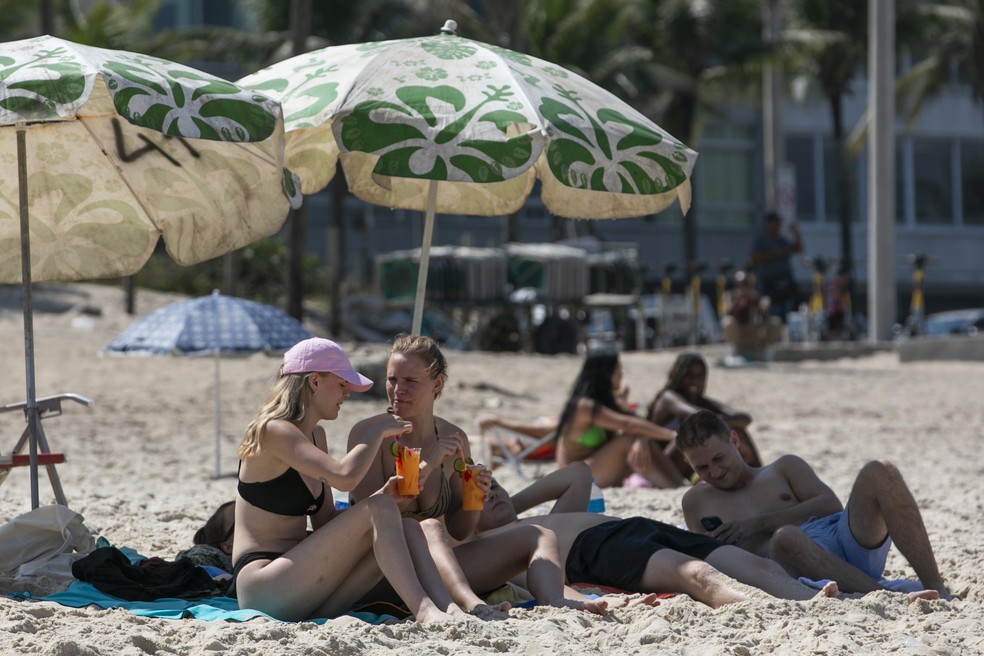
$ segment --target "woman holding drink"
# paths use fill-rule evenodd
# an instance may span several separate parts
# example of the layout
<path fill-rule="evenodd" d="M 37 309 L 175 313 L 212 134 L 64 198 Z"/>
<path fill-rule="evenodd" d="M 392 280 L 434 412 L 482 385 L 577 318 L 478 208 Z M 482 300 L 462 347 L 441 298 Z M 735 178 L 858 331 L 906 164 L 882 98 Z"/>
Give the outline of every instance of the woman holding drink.
<path fill-rule="evenodd" d="M 358 422 L 351 430 L 348 445 L 351 452 L 368 447 L 376 452 L 367 473 L 351 492 L 350 501 L 356 507 L 386 480 L 403 470 L 403 480 L 414 477 L 403 469 L 417 456 L 411 449 L 419 450 L 418 477 L 419 494 L 398 502 L 402 516 L 419 520 L 432 548 L 433 557 L 456 602 L 465 609 L 474 608 L 476 598 L 471 590 L 492 591 L 526 568 L 531 591 L 543 604 L 573 607 L 604 613 L 605 602 L 592 601 L 563 586 L 563 574 L 554 533 L 542 530 L 508 533 L 495 543 L 484 540 L 457 545 L 452 554 L 449 536 L 459 543 L 472 537 L 492 481 L 491 473 L 484 466 L 471 464 L 469 443 L 460 428 L 434 414 L 435 403 L 442 393 L 448 377 L 447 361 L 436 342 L 425 336 L 403 336 L 396 339 L 387 356 L 386 391 L 391 406 L 388 412 Z M 394 421 L 406 422 L 411 428 L 396 439 L 379 441 L 374 438 L 380 428 Z M 463 484 L 465 477 L 471 489 L 466 507 Z"/>
<path fill-rule="evenodd" d="M 445 621 L 464 612 L 452 599 L 432 558 L 419 523 L 401 519 L 397 503 L 410 500 L 398 494 L 396 477 L 381 478 L 357 508 L 336 512 L 329 486 L 348 491 L 366 474 L 381 443 L 410 430 L 410 424 L 391 415 L 376 422 L 365 434 L 365 442 L 338 460 L 327 453 L 327 434 L 320 421 L 337 419 L 341 405 L 353 391 L 365 392 L 373 382 L 355 371 L 341 347 L 328 339 L 312 338 L 298 343 L 286 353 L 276 381 L 266 402 L 247 428 L 238 452 L 240 460 L 232 546 L 233 584 L 241 608 L 257 609 L 285 622 L 335 616 L 348 610 L 384 576 L 419 622 Z"/>

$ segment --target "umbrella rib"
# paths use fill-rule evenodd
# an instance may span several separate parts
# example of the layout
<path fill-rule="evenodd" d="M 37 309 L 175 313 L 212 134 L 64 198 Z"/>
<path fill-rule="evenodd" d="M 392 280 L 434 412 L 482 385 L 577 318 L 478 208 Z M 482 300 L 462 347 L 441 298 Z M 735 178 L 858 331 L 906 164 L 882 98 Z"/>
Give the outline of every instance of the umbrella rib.
<path fill-rule="evenodd" d="M 154 215 L 150 212 L 139 194 L 135 192 L 128 179 L 124 174 L 117 157 L 108 151 L 103 143 L 97 136 L 90 127 L 86 118 L 79 116 L 78 120 L 85 128 L 94 142 L 101 150 L 119 174 L 119 178 L 129 191 L 134 201 L 141 209 L 150 222 L 151 221 L 160 235 L 161 229 L 154 219 Z"/>

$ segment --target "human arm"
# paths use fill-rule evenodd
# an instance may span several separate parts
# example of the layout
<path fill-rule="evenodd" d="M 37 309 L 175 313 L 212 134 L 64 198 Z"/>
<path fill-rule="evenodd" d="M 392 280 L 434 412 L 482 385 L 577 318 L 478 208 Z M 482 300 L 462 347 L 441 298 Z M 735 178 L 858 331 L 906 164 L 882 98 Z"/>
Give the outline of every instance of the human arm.
<path fill-rule="evenodd" d="M 393 438 L 412 429 L 412 424 L 401 420 L 390 414 L 381 414 L 361 421 L 354 425 L 349 433 L 347 458 L 356 453 L 358 458 L 366 457 L 369 461 L 368 466 L 362 471 L 360 476 L 351 481 L 349 487 L 334 486 L 339 489 L 352 491 L 350 497 L 353 502 L 366 498 L 382 488 L 391 477 L 384 471 L 382 453 L 387 438 Z M 403 430 L 395 430 L 398 425 Z"/>
<path fill-rule="evenodd" d="M 455 471 L 450 476 L 451 501 L 450 506 L 445 515 L 445 522 L 448 533 L 452 538 L 459 541 L 464 540 L 473 535 L 481 514 L 481 510 L 464 510 L 463 503 L 462 478 L 459 472 Z M 456 426 L 435 417 L 439 430 L 442 435 L 449 431 L 456 437 L 458 447 L 453 457 L 461 457 L 467 461 L 471 456 L 469 441 L 465 439 L 463 431 Z M 482 468 L 477 477 L 478 487 L 482 489 L 486 498 L 491 487 L 492 477 L 490 470 Z M 436 475 L 444 475 L 443 470 L 438 467 Z"/>
<path fill-rule="evenodd" d="M 554 431 L 557 425 L 557 418 L 550 418 L 545 420 L 527 421 L 520 421 L 494 415 L 480 415 L 477 421 L 481 433 L 496 427 L 500 427 L 510 431 L 537 438 L 545 437 Z"/>
<path fill-rule="evenodd" d="M 752 422 L 752 416 L 746 412 L 738 410 L 719 401 L 706 397 L 701 397 L 704 402 L 704 407 L 711 410 L 719 415 L 724 422 L 731 428 L 736 429 L 746 429 Z"/>
<path fill-rule="evenodd" d="M 592 478 L 590 467 L 584 461 L 578 461 L 553 471 L 528 486 L 511 497 L 514 508 L 518 514 L 526 511 L 540 504 L 556 500 L 550 513 L 569 512 L 586 512 L 590 498 Z"/>
<path fill-rule="evenodd" d="M 821 481 L 814 471 L 801 457 L 785 454 L 764 470 L 775 476 L 792 494 L 795 503 L 773 510 L 732 519 L 722 516 L 726 521 L 709 535 L 739 546 L 762 536 L 771 536 L 778 528 L 788 525 L 798 526 L 811 517 L 823 517 L 843 510 L 843 505 L 831 489 Z M 771 496 L 775 491 L 775 486 L 763 487 L 763 491 Z M 753 496 L 745 499 L 754 503 L 759 500 Z M 742 509 L 748 508 L 748 504 L 743 504 Z"/>
<path fill-rule="evenodd" d="M 349 490 L 364 476 L 373 459 L 374 451 L 367 448 L 352 449 L 340 458 L 336 458 L 327 453 L 325 431 L 319 426 L 314 428 L 310 437 L 292 423 L 284 420 L 272 420 L 264 427 L 262 453 L 273 457 L 261 459 L 267 464 L 257 463 L 257 467 L 269 469 L 268 476 L 274 476 L 282 465 L 273 464 L 278 461 L 306 476 L 341 490 Z M 409 429 L 409 423 L 392 421 L 378 426 L 379 432 L 371 439 L 377 444 L 383 437 L 401 433 Z M 263 471 L 254 471 L 259 480 L 265 478 Z"/>
<path fill-rule="evenodd" d="M 591 422 L 606 430 L 621 432 L 634 436 L 641 437 L 666 443 L 670 443 L 674 440 L 676 433 L 650 421 L 637 416 L 619 412 L 605 406 L 598 405 L 593 415 Z M 579 404 L 587 403 L 594 407 L 594 402 L 588 399 L 582 399 Z"/>
<path fill-rule="evenodd" d="M 794 221 L 789 223 L 789 231 L 794 240 L 791 246 L 792 252 L 798 254 L 804 252 L 804 246 L 801 233 L 796 222 Z"/>

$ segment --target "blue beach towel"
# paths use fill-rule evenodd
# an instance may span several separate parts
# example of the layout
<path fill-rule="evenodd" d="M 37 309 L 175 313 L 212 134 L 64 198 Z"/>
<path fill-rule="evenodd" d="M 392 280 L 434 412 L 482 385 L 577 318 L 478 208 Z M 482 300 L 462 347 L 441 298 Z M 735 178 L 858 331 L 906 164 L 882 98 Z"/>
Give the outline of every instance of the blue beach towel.
<path fill-rule="evenodd" d="M 249 609 L 239 609 L 236 599 L 229 597 L 213 597 L 206 599 L 190 601 L 185 599 L 167 598 L 150 601 L 127 601 L 104 593 L 87 583 L 76 581 L 71 583 L 65 591 L 41 597 L 34 597 L 28 593 L 14 593 L 8 596 L 16 599 L 50 601 L 69 607 L 78 608 L 94 605 L 104 609 L 119 608 L 139 616 L 167 619 L 182 619 L 191 618 L 205 621 L 220 620 L 236 622 L 242 622 L 259 617 L 274 621 L 280 621 L 260 611 Z M 359 612 L 354 612 L 346 614 L 372 624 L 378 624 L 397 619 L 393 616 Z M 322 625 L 329 620 L 322 618 L 309 621 Z"/>

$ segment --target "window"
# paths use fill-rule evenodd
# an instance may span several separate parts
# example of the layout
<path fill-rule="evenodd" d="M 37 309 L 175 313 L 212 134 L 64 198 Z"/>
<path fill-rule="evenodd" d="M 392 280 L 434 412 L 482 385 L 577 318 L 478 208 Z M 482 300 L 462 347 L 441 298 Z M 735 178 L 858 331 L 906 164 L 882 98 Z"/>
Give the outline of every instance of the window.
<path fill-rule="evenodd" d="M 745 125 L 708 124 L 701 142 L 700 154 L 695 175 L 697 203 L 701 223 L 709 225 L 723 225 L 746 226 L 755 224 L 756 198 L 754 194 L 760 183 L 760 165 L 755 155 L 756 146 L 752 127 Z"/>
<path fill-rule="evenodd" d="M 952 173 L 950 142 L 945 140 L 916 138 L 913 142 L 913 177 L 915 197 L 915 219 L 918 224 L 940 225 L 953 223 L 953 196 L 951 187 Z"/>
<path fill-rule="evenodd" d="M 976 140 L 963 140 L 960 146 L 961 183 L 963 206 L 963 223 L 969 225 L 984 225 L 984 141 Z"/>
<path fill-rule="evenodd" d="M 786 158 L 795 168 L 796 202 L 796 213 L 797 221 L 804 222 L 817 221 L 816 194 L 817 183 L 814 162 L 814 138 L 808 135 L 803 136 L 788 136 L 785 143 Z"/>

